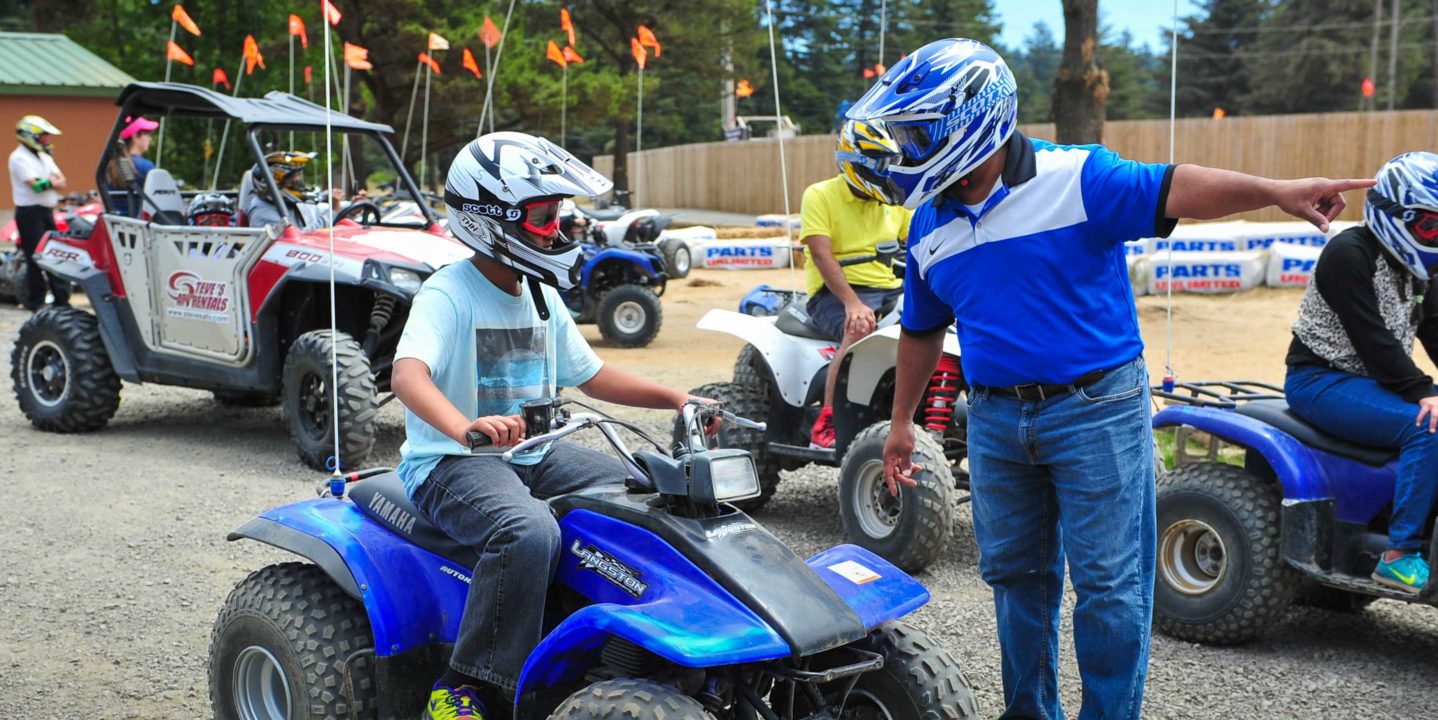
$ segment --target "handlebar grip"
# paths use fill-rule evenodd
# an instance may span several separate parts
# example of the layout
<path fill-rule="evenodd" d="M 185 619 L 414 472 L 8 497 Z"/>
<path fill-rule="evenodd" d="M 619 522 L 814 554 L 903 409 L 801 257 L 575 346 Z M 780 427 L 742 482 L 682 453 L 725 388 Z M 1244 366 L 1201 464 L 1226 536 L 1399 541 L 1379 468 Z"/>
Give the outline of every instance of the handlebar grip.
<path fill-rule="evenodd" d="M 466 434 L 466 439 L 468 446 L 472 450 L 493 445 L 492 439 L 487 435 L 478 431 L 468 431 Z"/>

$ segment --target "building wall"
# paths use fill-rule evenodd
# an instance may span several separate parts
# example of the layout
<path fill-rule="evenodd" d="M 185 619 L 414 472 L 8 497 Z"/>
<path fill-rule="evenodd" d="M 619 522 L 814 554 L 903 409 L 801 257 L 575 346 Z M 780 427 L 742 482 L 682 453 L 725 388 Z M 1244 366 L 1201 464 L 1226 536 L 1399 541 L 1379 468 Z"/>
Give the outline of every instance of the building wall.
<path fill-rule="evenodd" d="M 65 134 L 53 141 L 55 147 L 54 158 L 69 183 L 67 192 L 87 192 L 95 189 L 95 174 L 104 143 L 108 137 L 117 113 L 113 98 L 0 95 L 0 154 L 7 158 L 17 144 L 13 132 L 14 124 L 25 115 L 41 115 Z M 5 179 L 0 189 L 0 211 L 14 208 L 8 169 L 1 172 Z"/>

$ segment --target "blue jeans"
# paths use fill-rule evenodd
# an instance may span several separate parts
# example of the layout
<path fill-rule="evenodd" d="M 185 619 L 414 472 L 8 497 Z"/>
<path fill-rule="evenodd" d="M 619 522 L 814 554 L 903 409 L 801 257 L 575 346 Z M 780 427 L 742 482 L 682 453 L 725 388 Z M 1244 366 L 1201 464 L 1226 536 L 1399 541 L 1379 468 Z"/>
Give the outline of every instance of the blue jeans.
<path fill-rule="evenodd" d="M 1156 545 L 1154 469 L 1147 371 L 1141 357 L 1114 369 L 1091 386 L 1032 403 L 977 389 L 969 394 L 968 436 L 974 520 L 982 578 L 993 588 L 1001 649 L 1006 718 L 1064 719 L 1057 687 L 1060 612 L 1066 560 L 1078 599 L 1073 615 L 1075 647 L 1084 693 L 1079 719 L 1139 718 L 1149 656 Z"/>
<path fill-rule="evenodd" d="M 1438 494 L 1438 434 L 1428 433 L 1426 421 L 1421 428 L 1415 424 L 1420 406 L 1406 400 L 1367 377 L 1318 366 L 1295 366 L 1289 368 L 1285 383 L 1285 391 L 1290 408 L 1313 425 L 1329 433 L 1356 443 L 1378 447 L 1398 448 L 1400 452 L 1387 549 L 1406 551 L 1421 550 L 1425 526 Z"/>
<path fill-rule="evenodd" d="M 414 502 L 435 524 L 455 540 L 480 552 L 450 661 L 451 668 L 514 693 L 525 662 L 542 637 L 546 594 L 561 552 L 561 530 L 545 499 L 605 483 L 622 483 L 628 472 L 615 457 L 565 442 L 555 442 L 540 462 L 527 466 L 509 464 L 496 455 L 449 456 L 441 460 L 414 492 Z"/>

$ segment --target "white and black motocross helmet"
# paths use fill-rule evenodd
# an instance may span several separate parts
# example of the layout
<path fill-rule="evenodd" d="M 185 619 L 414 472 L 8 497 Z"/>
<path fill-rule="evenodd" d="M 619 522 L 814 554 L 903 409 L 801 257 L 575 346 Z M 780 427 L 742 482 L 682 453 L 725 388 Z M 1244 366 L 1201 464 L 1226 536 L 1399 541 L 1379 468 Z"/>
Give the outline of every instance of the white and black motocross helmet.
<path fill-rule="evenodd" d="M 610 180 L 549 140 L 520 132 L 496 132 L 481 136 L 461 150 L 449 168 L 444 195 L 450 220 L 449 228 L 464 244 L 530 278 L 564 290 L 577 285 L 582 258 L 580 246 L 558 232 L 559 202 L 567 197 L 603 195 L 614 186 Z M 552 246 L 543 248 L 529 241 L 526 231 L 554 238 Z"/>

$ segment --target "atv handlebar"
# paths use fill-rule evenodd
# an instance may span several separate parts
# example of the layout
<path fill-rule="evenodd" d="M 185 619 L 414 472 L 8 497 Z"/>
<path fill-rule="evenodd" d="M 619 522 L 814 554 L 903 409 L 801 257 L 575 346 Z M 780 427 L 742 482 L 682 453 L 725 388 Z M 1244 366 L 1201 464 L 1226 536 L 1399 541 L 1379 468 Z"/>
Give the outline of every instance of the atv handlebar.
<path fill-rule="evenodd" d="M 493 441 L 488 435 L 477 431 L 468 431 L 466 435 L 467 444 L 471 450 L 473 450 L 492 445 Z"/>

